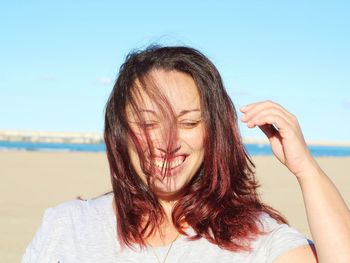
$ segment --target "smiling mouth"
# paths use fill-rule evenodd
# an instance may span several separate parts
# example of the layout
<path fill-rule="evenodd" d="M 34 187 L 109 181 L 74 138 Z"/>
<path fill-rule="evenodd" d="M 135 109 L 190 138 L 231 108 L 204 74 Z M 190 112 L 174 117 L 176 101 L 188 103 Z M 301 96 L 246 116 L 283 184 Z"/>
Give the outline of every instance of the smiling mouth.
<path fill-rule="evenodd" d="M 166 161 L 167 160 L 161 159 L 154 159 L 154 164 L 157 168 L 164 169 L 173 169 L 181 165 L 185 160 L 187 156 L 181 155 L 183 156 L 179 156 Z"/>

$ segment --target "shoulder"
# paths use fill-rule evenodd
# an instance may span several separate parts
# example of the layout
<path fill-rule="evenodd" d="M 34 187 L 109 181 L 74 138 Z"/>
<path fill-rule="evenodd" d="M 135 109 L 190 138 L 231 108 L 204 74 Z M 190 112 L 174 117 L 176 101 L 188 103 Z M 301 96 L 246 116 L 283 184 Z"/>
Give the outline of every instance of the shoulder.
<path fill-rule="evenodd" d="M 264 253 L 264 257 L 268 259 L 270 263 L 271 262 L 292 251 L 305 251 L 305 248 L 310 248 L 312 241 L 309 240 L 303 235 L 295 229 L 286 224 L 281 224 L 264 212 L 259 219 L 264 234 L 258 237 L 254 243 L 254 248 Z M 284 260 L 279 262 L 285 262 Z"/>
<path fill-rule="evenodd" d="M 259 221 L 261 227 L 261 231 L 265 233 L 261 236 L 264 241 L 266 241 L 276 239 L 283 239 L 289 237 L 291 240 L 292 236 L 294 240 L 300 240 L 307 244 L 308 240 L 308 239 L 298 231 L 292 227 L 287 224 L 277 222 L 276 220 L 266 213 L 262 213 L 259 217 L 258 221 Z"/>
<path fill-rule="evenodd" d="M 59 228 L 63 226 L 65 228 L 64 232 L 72 231 L 70 234 L 77 234 L 81 233 L 80 230 L 87 229 L 93 229 L 101 224 L 105 225 L 110 222 L 111 218 L 113 218 L 112 202 L 113 194 L 107 194 L 97 198 L 89 200 L 74 200 L 62 203 L 52 208 L 48 208 L 45 212 L 43 220 L 43 224 L 46 221 Z"/>
<path fill-rule="evenodd" d="M 303 262 L 314 263 L 318 262 L 315 248 L 313 244 L 310 245 L 306 245 L 297 247 L 288 251 L 276 258 L 277 259 L 273 262 L 276 263 L 286 263 Z"/>
<path fill-rule="evenodd" d="M 105 214 L 109 213 L 112 208 L 112 194 L 107 194 L 94 199 L 88 200 L 84 200 L 78 199 L 65 202 L 58 205 L 54 207 L 47 208 L 44 213 L 42 224 L 49 224 L 58 226 L 60 225 L 85 224 L 89 223 L 102 218 Z"/>
<path fill-rule="evenodd" d="M 40 226 L 31 242 L 27 248 L 23 257 L 22 262 L 46 262 L 40 259 L 54 258 L 62 253 L 62 251 L 74 251 L 74 253 L 79 250 L 83 251 L 86 246 L 94 246 L 102 239 L 106 239 L 106 233 L 114 233 L 110 229 L 114 227 L 113 217 L 112 202 L 113 194 L 108 194 L 98 198 L 86 201 L 80 200 L 74 200 L 63 203 L 51 208 L 46 209 Z"/>
<path fill-rule="evenodd" d="M 109 193 L 94 199 L 86 200 L 77 199 L 62 203 L 54 207 L 50 208 L 46 210 L 45 214 L 48 213 L 48 216 L 58 218 L 63 221 L 67 219 L 70 220 L 76 218 L 82 219 L 84 218 L 99 217 L 100 215 L 105 213 L 112 209 L 112 202 L 113 194 Z"/>

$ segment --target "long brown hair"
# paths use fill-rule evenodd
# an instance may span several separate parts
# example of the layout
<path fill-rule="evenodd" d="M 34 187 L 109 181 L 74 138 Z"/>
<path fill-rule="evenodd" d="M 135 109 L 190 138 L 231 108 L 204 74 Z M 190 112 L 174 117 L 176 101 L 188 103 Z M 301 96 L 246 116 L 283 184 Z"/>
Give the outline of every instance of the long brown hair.
<path fill-rule="evenodd" d="M 244 147 L 239 133 L 236 110 L 225 89 L 219 72 L 209 59 L 198 51 L 192 48 L 180 46 L 170 47 L 151 46 L 143 50 L 130 53 L 121 67 L 115 84 L 106 106 L 104 136 L 106 145 L 116 208 L 118 238 L 122 244 L 131 247 L 134 243 L 146 246 L 145 239 L 158 228 L 165 218 L 165 214 L 156 196 L 145 183 L 141 181 L 130 161 L 128 146 L 131 140 L 136 147 L 142 164 L 146 161 L 141 145 L 128 121 L 127 107 L 131 107 L 136 112 L 137 118 L 142 120 L 142 116 L 138 113 L 137 90 L 142 88 L 165 114 L 172 114 L 166 99 L 158 91 L 156 86 L 150 84 L 149 77 L 152 70 L 178 71 L 188 74 L 193 78 L 200 94 L 201 108 L 205 129 L 204 149 L 205 153 L 203 163 L 191 181 L 186 185 L 184 193 L 174 206 L 172 214 L 172 219 L 175 226 L 180 233 L 185 234 L 182 223 L 186 222 L 197 234 L 189 238 L 193 240 L 203 237 L 210 242 L 228 250 L 237 251 L 250 249 L 250 241 L 262 232 L 259 221 L 262 211 L 268 214 L 279 222 L 286 223 L 285 219 L 275 210 L 261 202 L 257 193 L 258 184 L 254 176 L 254 166 Z M 172 139 L 176 132 L 171 132 L 169 143 L 170 150 Z M 152 173 L 143 166 L 146 174 L 150 177 Z M 148 140 L 150 152 L 153 143 Z M 147 129 L 144 130 L 147 138 Z"/>

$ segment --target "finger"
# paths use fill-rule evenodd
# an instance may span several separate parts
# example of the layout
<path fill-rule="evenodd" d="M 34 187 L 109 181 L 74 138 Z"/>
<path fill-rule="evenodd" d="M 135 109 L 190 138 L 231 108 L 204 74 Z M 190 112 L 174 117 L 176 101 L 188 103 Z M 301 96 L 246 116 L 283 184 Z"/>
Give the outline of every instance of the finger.
<path fill-rule="evenodd" d="M 258 105 L 269 102 L 267 101 L 259 101 L 261 102 L 257 102 L 245 105 L 240 108 L 240 111 L 244 113 L 245 112 L 249 111 L 250 110 Z"/>
<path fill-rule="evenodd" d="M 265 118 L 265 116 L 271 115 L 278 116 L 281 118 L 290 125 L 292 125 L 292 120 L 289 119 L 289 116 L 288 116 L 282 111 L 278 108 L 276 108 L 272 106 L 269 106 L 271 107 L 260 109 L 256 109 L 252 112 L 247 113 L 246 115 L 241 117 L 241 121 L 249 123 L 250 122 L 254 122 L 263 118 Z"/>
<path fill-rule="evenodd" d="M 274 108 L 280 111 L 288 118 L 293 118 L 294 116 L 283 107 L 281 105 L 269 100 L 261 102 L 259 102 L 247 105 L 247 106 L 242 108 L 245 109 L 241 112 L 245 114 L 242 121 L 245 119 L 249 119 L 250 116 L 256 114 L 256 112 L 261 111 L 265 109 L 272 108 Z"/>
<path fill-rule="evenodd" d="M 291 126 L 289 122 L 284 118 L 278 115 L 268 114 L 264 115 L 260 115 L 259 117 L 249 121 L 247 124 L 248 127 L 251 128 L 258 126 L 261 126 L 267 124 L 273 125 L 277 128 L 279 132 L 289 129 L 291 129 Z"/>
<path fill-rule="evenodd" d="M 273 108 L 283 111 L 283 110 L 286 111 L 282 106 L 278 104 L 271 101 L 262 101 L 264 102 L 259 102 L 252 104 L 248 105 L 247 109 L 246 107 L 244 114 L 248 116 L 256 114 L 256 112 L 262 111 L 263 110 Z"/>
<path fill-rule="evenodd" d="M 254 114 L 255 113 L 248 115 L 242 116 L 241 119 L 244 122 L 250 123 L 251 126 L 253 124 L 251 123 L 256 123 L 257 121 L 262 119 L 266 119 L 267 116 L 277 116 L 284 120 L 284 122 L 288 123 L 291 127 L 293 124 L 292 120 L 289 119 L 289 116 L 286 116 L 283 112 L 278 109 L 274 108 L 269 108 L 259 111 L 258 111 Z"/>
<path fill-rule="evenodd" d="M 256 103 L 251 103 L 253 104 L 248 104 L 241 107 L 240 110 L 242 113 L 243 113 L 251 109 Z"/>

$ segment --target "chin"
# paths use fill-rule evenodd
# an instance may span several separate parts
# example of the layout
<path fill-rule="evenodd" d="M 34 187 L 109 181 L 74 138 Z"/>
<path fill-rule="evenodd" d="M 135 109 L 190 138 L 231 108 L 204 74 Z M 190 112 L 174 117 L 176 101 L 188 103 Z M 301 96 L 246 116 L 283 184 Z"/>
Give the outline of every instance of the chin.
<path fill-rule="evenodd" d="M 186 182 L 178 182 L 172 178 L 165 177 L 162 181 L 158 181 L 154 182 L 153 190 L 154 192 L 159 198 L 164 199 L 175 199 L 180 196 L 181 196 L 186 185 Z"/>

